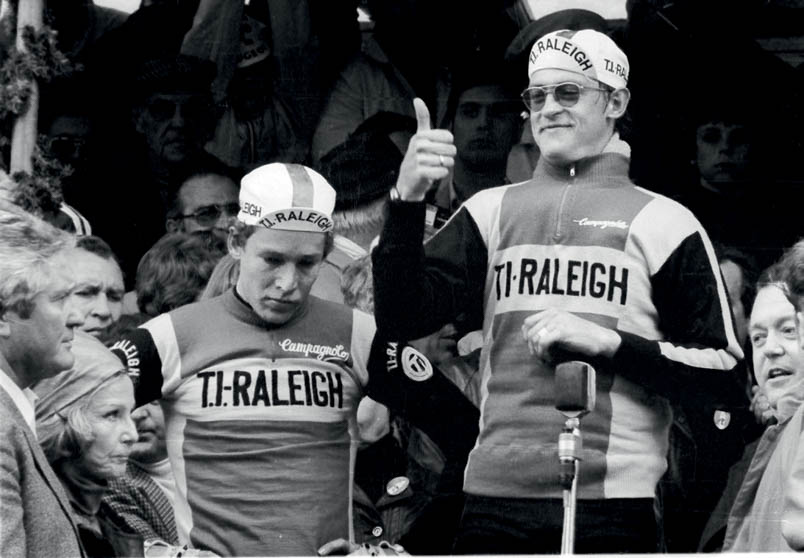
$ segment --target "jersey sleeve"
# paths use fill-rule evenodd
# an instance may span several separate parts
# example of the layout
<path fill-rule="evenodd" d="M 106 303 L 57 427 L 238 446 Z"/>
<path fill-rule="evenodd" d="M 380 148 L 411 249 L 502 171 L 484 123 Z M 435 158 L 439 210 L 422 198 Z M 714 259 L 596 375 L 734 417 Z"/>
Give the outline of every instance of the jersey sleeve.
<path fill-rule="evenodd" d="M 431 333 L 461 313 L 465 314 L 474 327 L 479 328 L 482 318 L 487 259 L 487 248 L 476 222 L 464 205 L 427 244 L 423 245 L 425 203 L 390 203 L 388 216 L 378 245 L 372 253 L 374 281 L 375 311 L 378 329 L 391 336 L 406 339 L 415 339 Z"/>
<path fill-rule="evenodd" d="M 479 411 L 457 386 L 445 376 L 419 351 L 406 343 L 390 341 L 377 336 L 373 342 L 369 363 L 369 381 L 366 395 L 397 413 L 402 415 L 431 438 L 448 459 L 465 459 L 476 442 L 479 424 Z"/>
<path fill-rule="evenodd" d="M 168 313 L 155 318 L 116 341 L 111 349 L 123 362 L 130 371 L 135 387 L 135 396 L 137 407 L 161 398 L 176 387 L 180 374 L 180 358 L 174 331 Z"/>
<path fill-rule="evenodd" d="M 656 226 L 656 219 L 668 218 L 649 212 L 641 218 L 653 221 L 647 229 L 651 239 L 642 238 L 649 268 L 652 298 L 657 314 L 662 340 L 650 340 L 632 332 L 619 331 L 622 341 L 611 362 L 615 371 L 671 400 L 694 399 L 721 407 L 742 407 L 748 403 L 740 378 L 743 354 L 736 336 L 726 291 L 712 245 L 703 229 L 688 211 L 678 211 L 673 227 Z"/>

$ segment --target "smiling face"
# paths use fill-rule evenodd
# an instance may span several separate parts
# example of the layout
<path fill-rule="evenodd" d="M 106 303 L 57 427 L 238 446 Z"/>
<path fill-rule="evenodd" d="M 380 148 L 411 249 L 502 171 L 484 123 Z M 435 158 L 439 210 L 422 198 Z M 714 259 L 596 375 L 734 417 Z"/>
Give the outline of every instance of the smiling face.
<path fill-rule="evenodd" d="M 804 378 L 804 356 L 798 340 L 795 309 L 779 286 L 770 285 L 762 288 L 757 293 L 749 323 L 749 336 L 753 350 L 753 365 L 758 385 L 764 389 L 771 405 L 775 406 L 780 398 Z"/>
<path fill-rule="evenodd" d="M 541 152 L 541 156 L 554 165 L 565 165 L 573 163 L 583 158 L 601 153 L 612 136 L 615 118 L 621 112 L 613 107 L 608 94 L 592 89 L 584 89 L 576 105 L 566 108 L 556 101 L 552 91 L 548 94 L 544 105 L 540 110 L 531 112 L 530 121 L 534 138 Z M 588 88 L 602 88 L 601 84 L 585 76 L 571 71 L 556 69 L 542 69 L 533 73 L 530 79 L 530 86 L 547 86 L 570 82 Z"/>
<path fill-rule="evenodd" d="M 82 467 L 97 479 L 112 479 L 124 475 L 133 444 L 137 439 L 137 431 L 131 416 L 134 405 L 134 392 L 131 380 L 125 375 L 120 375 L 108 382 L 92 395 L 86 410 L 87 417 L 92 427 L 94 439 L 82 454 Z"/>
<path fill-rule="evenodd" d="M 325 233 L 257 228 L 242 247 L 233 247 L 231 255 L 240 261 L 240 273 L 236 287 L 237 291 L 261 318 L 269 324 L 280 325 L 289 321 L 302 311 L 325 255 L 326 237 Z"/>

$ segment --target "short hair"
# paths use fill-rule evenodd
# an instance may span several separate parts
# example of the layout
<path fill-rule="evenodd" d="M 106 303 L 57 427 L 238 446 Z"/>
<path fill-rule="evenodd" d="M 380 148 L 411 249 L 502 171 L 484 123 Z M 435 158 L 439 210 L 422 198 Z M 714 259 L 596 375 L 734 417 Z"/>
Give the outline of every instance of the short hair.
<path fill-rule="evenodd" d="M 230 179 L 239 189 L 240 174 L 238 170 L 225 164 L 214 156 L 205 153 L 192 158 L 191 162 L 180 167 L 176 181 L 172 183 L 175 185 L 168 194 L 166 219 L 176 219 L 184 212 L 180 207 L 179 192 L 185 184 L 191 180 L 208 176 L 221 176 Z"/>
<path fill-rule="evenodd" d="M 87 411 L 89 405 L 96 392 L 114 378 L 128 375 L 127 369 L 121 369 L 113 374 L 91 392 L 78 400 L 68 408 L 58 413 L 59 420 L 50 420 L 37 423 L 37 437 L 48 462 L 56 468 L 58 463 L 73 461 L 80 458 L 95 438 L 95 433 Z"/>
<path fill-rule="evenodd" d="M 233 245 L 242 248 L 244 247 L 248 238 L 253 235 L 259 225 L 247 225 L 233 216 L 229 224 L 230 230 L 230 235 Z M 334 235 L 331 231 L 325 233 L 324 258 L 331 252 L 334 245 Z"/>
<path fill-rule="evenodd" d="M 387 203 L 387 197 L 382 197 L 363 206 L 347 209 L 342 209 L 334 212 L 332 217 L 333 223 L 333 232 L 344 236 L 350 238 L 354 235 L 360 235 L 368 233 L 374 233 L 379 236 L 385 221 L 385 215 Z"/>
<path fill-rule="evenodd" d="M 797 242 L 785 252 L 782 258 L 779 262 L 781 277 L 786 286 L 788 296 L 798 311 L 804 310 L 802 307 L 802 297 L 804 297 L 804 239 Z"/>
<path fill-rule="evenodd" d="M 502 90 L 503 96 L 499 101 L 510 103 L 512 113 L 518 115 L 525 109 L 521 102 L 520 93 L 523 85 L 519 72 L 509 64 L 495 59 L 491 60 L 484 56 L 471 56 L 458 66 L 455 71 L 447 105 L 447 114 L 450 121 L 454 121 L 460 98 L 467 91 L 475 87 L 490 86 L 499 86 Z"/>
<path fill-rule="evenodd" d="M 74 237 L 16 206 L 0 201 L 0 314 L 11 309 L 25 319 L 29 317 L 34 308 L 33 299 L 52 285 L 54 278 L 54 271 L 50 259 L 63 250 L 75 246 Z"/>
<path fill-rule="evenodd" d="M 215 265 L 225 253 L 225 243 L 209 231 L 201 231 L 196 233 L 168 233 L 158 240 L 141 259 L 137 267 L 135 287 L 137 295 L 137 303 L 140 311 L 151 316 L 155 316 L 195 301 L 206 284 Z"/>
<path fill-rule="evenodd" d="M 236 285 L 240 269 L 240 262 L 229 254 L 225 254 L 218 262 L 212 272 L 206 286 L 198 299 L 206 299 L 213 298 L 227 291 Z"/>
<path fill-rule="evenodd" d="M 107 242 L 98 236 L 92 235 L 85 236 L 81 236 L 76 238 L 76 247 L 96 255 L 102 258 L 114 261 L 121 270 L 122 273 L 122 267 L 119 260 Z"/>
<path fill-rule="evenodd" d="M 787 286 L 785 283 L 784 269 L 780 262 L 776 262 L 764 270 L 760 275 L 756 283 L 756 290 L 769 286 L 779 286 L 782 290 L 786 292 L 788 291 Z"/>

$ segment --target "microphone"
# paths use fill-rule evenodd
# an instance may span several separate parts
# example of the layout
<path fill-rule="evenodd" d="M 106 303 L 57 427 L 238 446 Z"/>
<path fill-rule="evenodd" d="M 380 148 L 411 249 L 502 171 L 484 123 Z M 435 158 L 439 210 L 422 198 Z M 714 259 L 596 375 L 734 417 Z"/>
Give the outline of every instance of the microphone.
<path fill-rule="evenodd" d="M 574 418 L 581 417 L 594 410 L 595 405 L 596 379 L 595 369 L 586 362 L 578 361 L 566 361 L 555 366 L 555 408 L 568 418 Z"/>

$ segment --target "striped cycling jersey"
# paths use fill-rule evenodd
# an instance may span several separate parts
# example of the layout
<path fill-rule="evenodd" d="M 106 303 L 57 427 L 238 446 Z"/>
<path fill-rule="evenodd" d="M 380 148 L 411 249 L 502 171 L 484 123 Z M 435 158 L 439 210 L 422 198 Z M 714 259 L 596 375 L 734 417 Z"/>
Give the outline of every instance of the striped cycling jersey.
<path fill-rule="evenodd" d="M 565 418 L 555 410 L 554 369 L 531 355 L 520 331 L 524 318 L 542 309 L 559 308 L 618 332 L 623 342 L 612 359 L 591 359 L 597 371 L 596 409 L 582 420 L 583 452 L 578 489 L 579 498 L 652 498 L 664 469 L 671 412 L 665 396 L 723 392 L 724 398 L 734 398 L 739 391 L 736 374 L 732 372 L 742 354 L 734 334 L 729 307 L 714 252 L 704 230 L 689 211 L 669 199 L 633 185 L 627 177 L 628 159 L 616 153 L 603 153 L 563 170 L 541 161 L 531 181 L 482 191 L 469 200 L 424 248 L 412 230 L 421 229 L 423 208 L 416 204 L 394 204 L 374 254 L 376 319 L 383 333 L 411 337 L 434 328 L 461 313 L 482 323 L 484 342 L 480 363 L 482 379 L 480 435 L 469 459 L 465 477 L 465 492 L 492 497 L 559 498 L 557 443 Z"/>
<path fill-rule="evenodd" d="M 177 485 L 176 520 L 180 538 L 222 556 L 313 555 L 322 544 L 337 538 L 349 538 L 351 531 L 351 479 L 354 459 L 351 442 L 358 403 L 364 394 L 408 414 L 446 451 L 468 451 L 477 432 L 455 437 L 454 421 L 477 421 L 477 411 L 448 380 L 432 369 L 422 356 L 406 346 L 377 340 L 372 316 L 311 296 L 300 314 L 281 326 L 266 325 L 233 290 L 219 297 L 185 306 L 153 319 L 114 344 L 113 349 L 138 377 L 135 383 L 138 405 L 159 398 L 165 413 L 167 450 Z M 431 373 L 425 377 L 411 378 L 402 373 L 401 354 Z M 434 405 L 417 404 L 428 399 L 421 394 L 431 395 Z M 451 421 L 440 417 L 445 408 L 453 415 Z M 412 401 L 399 399 L 409 393 Z"/>

